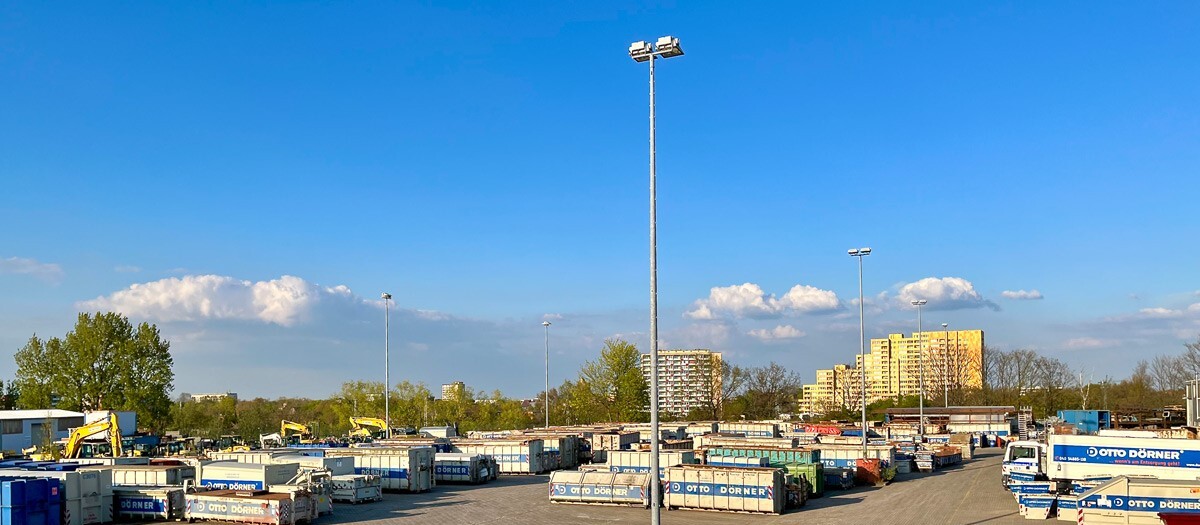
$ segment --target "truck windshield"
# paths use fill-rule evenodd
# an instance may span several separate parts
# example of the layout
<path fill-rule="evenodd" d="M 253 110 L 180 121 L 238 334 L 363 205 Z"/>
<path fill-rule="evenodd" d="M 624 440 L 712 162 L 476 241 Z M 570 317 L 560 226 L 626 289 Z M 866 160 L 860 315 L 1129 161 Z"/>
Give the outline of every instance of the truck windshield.
<path fill-rule="evenodd" d="M 1010 450 L 1010 455 L 1009 460 L 1024 459 L 1036 459 L 1036 452 L 1034 448 L 1030 447 L 1015 447 Z"/>

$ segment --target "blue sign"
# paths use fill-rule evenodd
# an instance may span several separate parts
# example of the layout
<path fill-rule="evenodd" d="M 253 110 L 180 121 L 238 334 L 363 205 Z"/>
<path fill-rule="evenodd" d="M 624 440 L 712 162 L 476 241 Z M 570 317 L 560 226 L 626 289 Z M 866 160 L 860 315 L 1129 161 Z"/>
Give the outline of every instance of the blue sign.
<path fill-rule="evenodd" d="M 408 469 L 379 468 L 361 467 L 355 467 L 355 474 L 374 475 L 384 479 L 408 479 Z"/>
<path fill-rule="evenodd" d="M 119 508 L 119 512 L 134 513 L 164 513 L 166 510 L 166 501 L 149 497 L 134 497 L 118 496 Z"/>
<path fill-rule="evenodd" d="M 1200 467 L 1200 451 L 1192 450 L 1134 447 L 1096 446 L 1054 444 L 1052 451 L 1053 461 L 1072 463 L 1106 464 L 1157 467 L 1184 467 L 1189 468 Z"/>
<path fill-rule="evenodd" d="M 201 479 L 200 486 L 210 489 L 217 490 L 264 490 L 264 483 L 261 481 L 245 480 L 230 480 L 208 479 Z"/>
<path fill-rule="evenodd" d="M 437 465 L 434 472 L 438 475 L 453 475 L 468 476 L 470 473 L 470 466 L 448 465 Z"/>
<path fill-rule="evenodd" d="M 692 494 L 712 496 L 723 496 L 753 499 L 773 499 L 773 487 L 767 486 L 757 486 L 735 485 L 712 483 L 671 482 L 666 485 L 670 494 Z"/>
<path fill-rule="evenodd" d="M 508 462 L 525 463 L 529 461 L 529 454 L 489 454 L 498 462 Z"/>
<path fill-rule="evenodd" d="M 642 488 L 638 487 L 598 485 L 555 483 L 552 490 L 555 495 L 562 496 L 601 496 L 624 499 L 642 499 L 644 495 Z"/>

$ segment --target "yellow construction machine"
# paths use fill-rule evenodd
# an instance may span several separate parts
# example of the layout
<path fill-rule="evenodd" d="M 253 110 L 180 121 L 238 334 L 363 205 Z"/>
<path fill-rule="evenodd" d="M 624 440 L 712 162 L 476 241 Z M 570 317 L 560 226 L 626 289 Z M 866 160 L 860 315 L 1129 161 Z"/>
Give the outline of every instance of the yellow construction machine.
<path fill-rule="evenodd" d="M 309 426 L 285 420 L 282 420 L 279 434 L 285 444 L 308 444 L 313 442 L 312 430 Z"/>
<path fill-rule="evenodd" d="M 370 417 L 359 417 L 351 416 L 349 419 L 352 427 L 348 437 L 361 439 L 385 437 L 387 425 L 383 419 Z"/>
<path fill-rule="evenodd" d="M 243 439 L 240 435 L 223 435 L 214 442 L 214 448 L 219 452 L 225 453 L 236 452 L 249 452 L 251 448 Z"/>
<path fill-rule="evenodd" d="M 85 440 L 90 437 L 107 431 L 108 435 L 106 439 L 111 448 L 109 452 L 112 457 L 119 457 L 123 455 L 122 437 L 116 412 L 109 412 L 108 417 L 88 423 L 72 430 L 63 447 L 61 457 L 71 459 L 80 457 L 85 446 Z M 34 447 L 24 450 L 32 460 L 50 460 L 55 459 L 55 451 L 41 451 Z"/>

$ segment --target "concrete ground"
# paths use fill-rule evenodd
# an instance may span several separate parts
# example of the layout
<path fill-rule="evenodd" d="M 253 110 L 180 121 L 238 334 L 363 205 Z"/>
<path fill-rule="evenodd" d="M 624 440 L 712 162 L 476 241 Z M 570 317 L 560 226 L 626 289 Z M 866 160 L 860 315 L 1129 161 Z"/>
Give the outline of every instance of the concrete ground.
<path fill-rule="evenodd" d="M 834 524 L 863 523 L 868 525 L 909 524 L 1003 525 L 1027 522 L 1018 514 L 1016 501 L 1000 484 L 1000 457 L 995 449 L 985 449 L 977 458 L 954 468 L 931 474 L 907 474 L 885 487 L 830 492 L 827 496 L 810 500 L 807 506 L 779 516 L 676 510 L 662 511 L 662 524 Z M 387 494 L 382 502 L 354 505 L 338 504 L 332 516 L 320 518 L 315 525 L 342 523 L 401 524 L 555 524 L 578 523 L 648 523 L 648 510 L 635 508 L 553 504 L 548 502 L 548 476 L 506 476 L 489 484 L 478 486 L 441 485 L 425 494 Z"/>

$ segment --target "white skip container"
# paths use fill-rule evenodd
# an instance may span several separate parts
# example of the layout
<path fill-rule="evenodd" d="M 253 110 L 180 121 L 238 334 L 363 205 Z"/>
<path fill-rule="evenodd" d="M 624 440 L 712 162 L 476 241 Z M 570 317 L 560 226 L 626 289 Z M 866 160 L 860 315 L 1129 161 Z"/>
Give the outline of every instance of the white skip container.
<path fill-rule="evenodd" d="M 784 509 L 786 501 L 784 470 L 771 468 L 747 468 L 686 465 L 668 468 L 664 485 L 664 504 L 668 508 L 780 514 Z"/>
<path fill-rule="evenodd" d="M 487 456 L 475 454 L 453 453 L 437 453 L 435 459 L 435 478 L 438 483 L 483 483 L 493 478 L 490 463 Z"/>
<path fill-rule="evenodd" d="M 111 471 L 101 470 L 66 472 L 15 470 L 0 470 L 0 477 L 7 476 L 29 478 L 51 478 L 59 480 L 62 508 L 63 525 L 92 525 L 113 522 L 113 492 Z"/>
<path fill-rule="evenodd" d="M 332 476 L 332 489 L 331 496 L 334 501 L 355 504 L 382 500 L 382 482 L 380 476 L 360 474 L 353 474 L 349 475 Z"/>
<path fill-rule="evenodd" d="M 470 442 L 458 441 L 453 444 L 454 452 L 486 455 L 490 456 L 497 462 L 501 474 L 535 474 L 547 471 L 542 462 L 543 442 L 539 438 L 521 441 L 500 441 Z"/>
<path fill-rule="evenodd" d="M 422 492 L 430 490 L 434 484 L 434 449 L 431 447 L 391 448 L 387 454 L 376 453 L 354 456 L 355 468 L 354 473 L 378 476 L 382 482 L 382 489 L 409 492 Z"/>
<path fill-rule="evenodd" d="M 217 461 L 203 464 L 200 468 L 199 477 L 199 486 L 212 490 L 267 490 L 273 485 L 285 485 L 292 481 L 297 475 L 299 471 L 299 465 L 295 463 L 279 464 L 242 463 L 230 461 Z"/>
<path fill-rule="evenodd" d="M 549 498 L 552 503 L 563 503 L 605 505 L 622 505 L 648 507 L 650 499 L 650 483 L 652 478 L 649 473 L 631 474 L 592 471 L 588 472 L 574 471 L 560 471 L 551 473 L 549 489 Z"/>
<path fill-rule="evenodd" d="M 187 483 L 192 484 L 196 483 L 196 467 L 188 465 L 171 466 L 163 465 L 112 465 L 110 466 L 90 466 L 79 469 L 80 471 L 91 470 L 106 470 L 111 472 L 113 486 L 158 487 L 183 486 Z"/>
<path fill-rule="evenodd" d="M 184 488 L 159 488 L 119 486 L 113 488 L 115 500 L 115 516 L 123 521 L 168 521 L 184 519 L 184 515 L 186 502 Z"/>
<path fill-rule="evenodd" d="M 624 473 L 650 473 L 650 466 L 651 452 L 633 451 L 609 451 L 608 466 L 609 472 Z M 659 452 L 659 477 L 663 476 L 667 467 L 698 463 L 694 451 Z"/>

